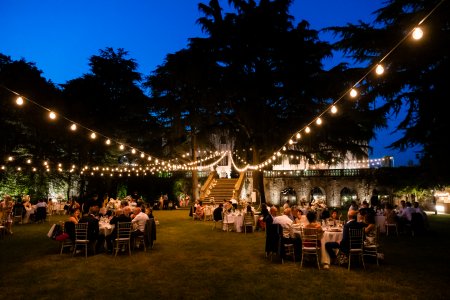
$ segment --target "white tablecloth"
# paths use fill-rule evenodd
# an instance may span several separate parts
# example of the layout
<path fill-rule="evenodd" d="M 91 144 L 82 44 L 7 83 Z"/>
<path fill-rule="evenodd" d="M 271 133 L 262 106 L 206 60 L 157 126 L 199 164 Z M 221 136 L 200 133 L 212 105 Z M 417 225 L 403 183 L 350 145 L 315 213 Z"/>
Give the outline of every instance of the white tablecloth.
<path fill-rule="evenodd" d="M 242 229 L 244 217 L 243 215 L 228 214 L 224 214 L 223 226 L 223 230 L 226 230 L 228 225 L 229 224 L 234 223 L 234 227 L 237 233 L 238 232 L 242 232 Z"/>
<path fill-rule="evenodd" d="M 107 236 L 111 234 L 115 226 L 107 222 L 100 221 L 99 224 L 99 228 L 100 234 L 104 234 L 102 235 Z"/>
<path fill-rule="evenodd" d="M 343 232 L 341 231 L 336 232 L 332 231 L 324 231 L 321 241 L 321 260 L 322 264 L 330 264 L 330 258 L 325 248 L 325 243 L 330 242 L 338 242 L 342 240 Z"/>

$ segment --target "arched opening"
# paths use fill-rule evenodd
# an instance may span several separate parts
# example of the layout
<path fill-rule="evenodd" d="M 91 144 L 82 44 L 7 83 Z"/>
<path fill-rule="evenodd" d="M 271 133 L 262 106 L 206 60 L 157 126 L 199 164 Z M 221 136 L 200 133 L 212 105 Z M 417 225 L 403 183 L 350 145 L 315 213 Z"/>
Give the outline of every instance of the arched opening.
<path fill-rule="evenodd" d="M 356 200 L 357 198 L 357 196 L 356 191 L 350 189 L 346 187 L 345 187 L 341 190 L 340 195 L 341 208 L 342 207 L 349 207 L 352 200 Z"/>
<path fill-rule="evenodd" d="M 326 196 L 323 190 L 319 187 L 315 187 L 311 190 L 310 195 L 310 204 L 314 203 L 315 202 L 321 202 L 326 203 Z"/>
<path fill-rule="evenodd" d="M 281 191 L 280 196 L 280 205 L 284 205 L 285 204 L 287 200 L 289 200 L 289 204 L 290 206 L 295 205 L 297 205 L 297 198 L 295 190 L 291 187 L 287 187 Z"/>

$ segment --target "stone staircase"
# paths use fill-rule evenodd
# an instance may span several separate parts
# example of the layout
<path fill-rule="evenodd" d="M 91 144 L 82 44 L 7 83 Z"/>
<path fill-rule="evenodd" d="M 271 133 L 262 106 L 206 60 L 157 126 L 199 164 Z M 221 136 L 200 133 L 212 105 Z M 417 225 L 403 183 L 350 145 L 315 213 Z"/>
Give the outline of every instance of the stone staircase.
<path fill-rule="evenodd" d="M 203 199 L 203 203 L 209 204 L 213 199 L 215 204 L 219 204 L 225 202 L 223 201 L 229 200 L 233 197 L 233 193 L 235 185 L 238 180 L 237 178 L 229 179 L 221 178 L 219 179 L 214 179 L 209 189 L 210 193 Z"/>

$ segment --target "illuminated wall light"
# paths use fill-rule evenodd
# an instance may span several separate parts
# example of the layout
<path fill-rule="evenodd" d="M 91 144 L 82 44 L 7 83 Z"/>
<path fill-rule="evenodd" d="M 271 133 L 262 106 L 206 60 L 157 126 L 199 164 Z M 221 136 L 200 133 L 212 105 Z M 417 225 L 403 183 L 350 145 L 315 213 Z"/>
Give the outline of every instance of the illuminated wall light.
<path fill-rule="evenodd" d="M 378 75 L 382 75 L 384 72 L 384 67 L 380 64 L 378 64 L 375 70 L 376 74 Z"/>
<path fill-rule="evenodd" d="M 353 98 L 355 98 L 358 94 L 357 90 L 353 88 L 352 88 L 350 92 L 350 96 Z"/>
<path fill-rule="evenodd" d="M 16 100 L 16 104 L 20 106 L 21 106 L 25 103 L 24 102 L 23 98 L 19 96 Z"/>
<path fill-rule="evenodd" d="M 331 113 L 335 114 L 336 112 L 337 114 L 337 108 L 334 104 L 331 108 Z"/>
<path fill-rule="evenodd" d="M 422 38 L 424 33 L 423 34 L 423 30 L 419 27 L 418 27 L 414 28 L 414 29 L 412 33 L 412 36 L 414 40 L 418 40 Z"/>
<path fill-rule="evenodd" d="M 316 123 L 317 125 L 321 125 L 322 124 L 322 120 L 319 116 L 319 118 L 317 118 Z"/>
<path fill-rule="evenodd" d="M 91 139 L 96 139 L 96 133 L 94 132 L 92 132 L 90 136 Z"/>
<path fill-rule="evenodd" d="M 308 125 L 305 129 L 306 134 L 307 133 L 310 133 L 311 130 L 309 126 Z"/>
<path fill-rule="evenodd" d="M 77 125 L 76 124 L 72 124 L 70 127 L 70 128 L 72 131 L 76 131 L 77 129 Z"/>
<path fill-rule="evenodd" d="M 124 145 L 121 144 L 119 147 L 120 150 L 124 150 Z"/>
<path fill-rule="evenodd" d="M 111 140 L 109 139 L 108 138 L 105 142 L 106 145 L 110 145 L 111 144 Z"/>
<path fill-rule="evenodd" d="M 55 120 L 56 118 L 56 113 L 55 113 L 52 111 L 49 112 L 49 117 L 51 120 Z"/>

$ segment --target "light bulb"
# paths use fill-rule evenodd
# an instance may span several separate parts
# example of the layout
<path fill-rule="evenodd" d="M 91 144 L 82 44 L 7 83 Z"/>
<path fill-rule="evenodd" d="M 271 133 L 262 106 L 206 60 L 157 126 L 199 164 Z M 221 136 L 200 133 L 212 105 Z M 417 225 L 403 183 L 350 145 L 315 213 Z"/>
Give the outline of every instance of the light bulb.
<path fill-rule="evenodd" d="M 355 98 L 358 94 L 357 90 L 353 88 L 352 88 L 350 92 L 350 96 L 353 98 Z"/>
<path fill-rule="evenodd" d="M 72 124 L 70 128 L 72 131 L 76 131 L 77 129 L 77 125 L 76 124 Z"/>
<path fill-rule="evenodd" d="M 50 111 L 49 114 L 49 118 L 53 120 L 56 119 L 56 114 L 52 111 Z"/>
<path fill-rule="evenodd" d="M 108 139 L 105 141 L 106 145 L 110 145 L 111 143 L 110 139 Z"/>
<path fill-rule="evenodd" d="M 124 150 L 124 145 L 120 145 L 119 148 L 120 150 Z"/>
<path fill-rule="evenodd" d="M 319 116 L 319 118 L 317 118 L 316 123 L 317 125 L 321 125 L 322 124 L 322 120 Z"/>
<path fill-rule="evenodd" d="M 297 139 L 300 139 L 301 138 L 301 134 L 299 133 L 297 133 L 296 136 Z"/>
<path fill-rule="evenodd" d="M 23 98 L 19 96 L 16 100 L 16 104 L 20 106 L 24 104 L 24 102 Z"/>
<path fill-rule="evenodd" d="M 92 138 L 90 139 L 95 139 L 96 137 L 96 135 L 93 131 L 90 136 Z"/>
<path fill-rule="evenodd" d="M 412 35 L 413 39 L 418 40 L 422 38 L 424 33 L 423 34 L 423 30 L 419 27 L 416 27 L 413 31 Z"/>
<path fill-rule="evenodd" d="M 375 71 L 377 75 L 380 75 L 384 73 L 384 67 L 380 64 L 378 65 L 377 66 Z"/>
<path fill-rule="evenodd" d="M 309 126 L 308 125 L 305 129 L 306 134 L 307 133 L 310 133 L 311 130 Z"/>
<path fill-rule="evenodd" d="M 331 112 L 334 114 L 337 112 L 337 108 L 334 104 L 331 108 Z"/>

